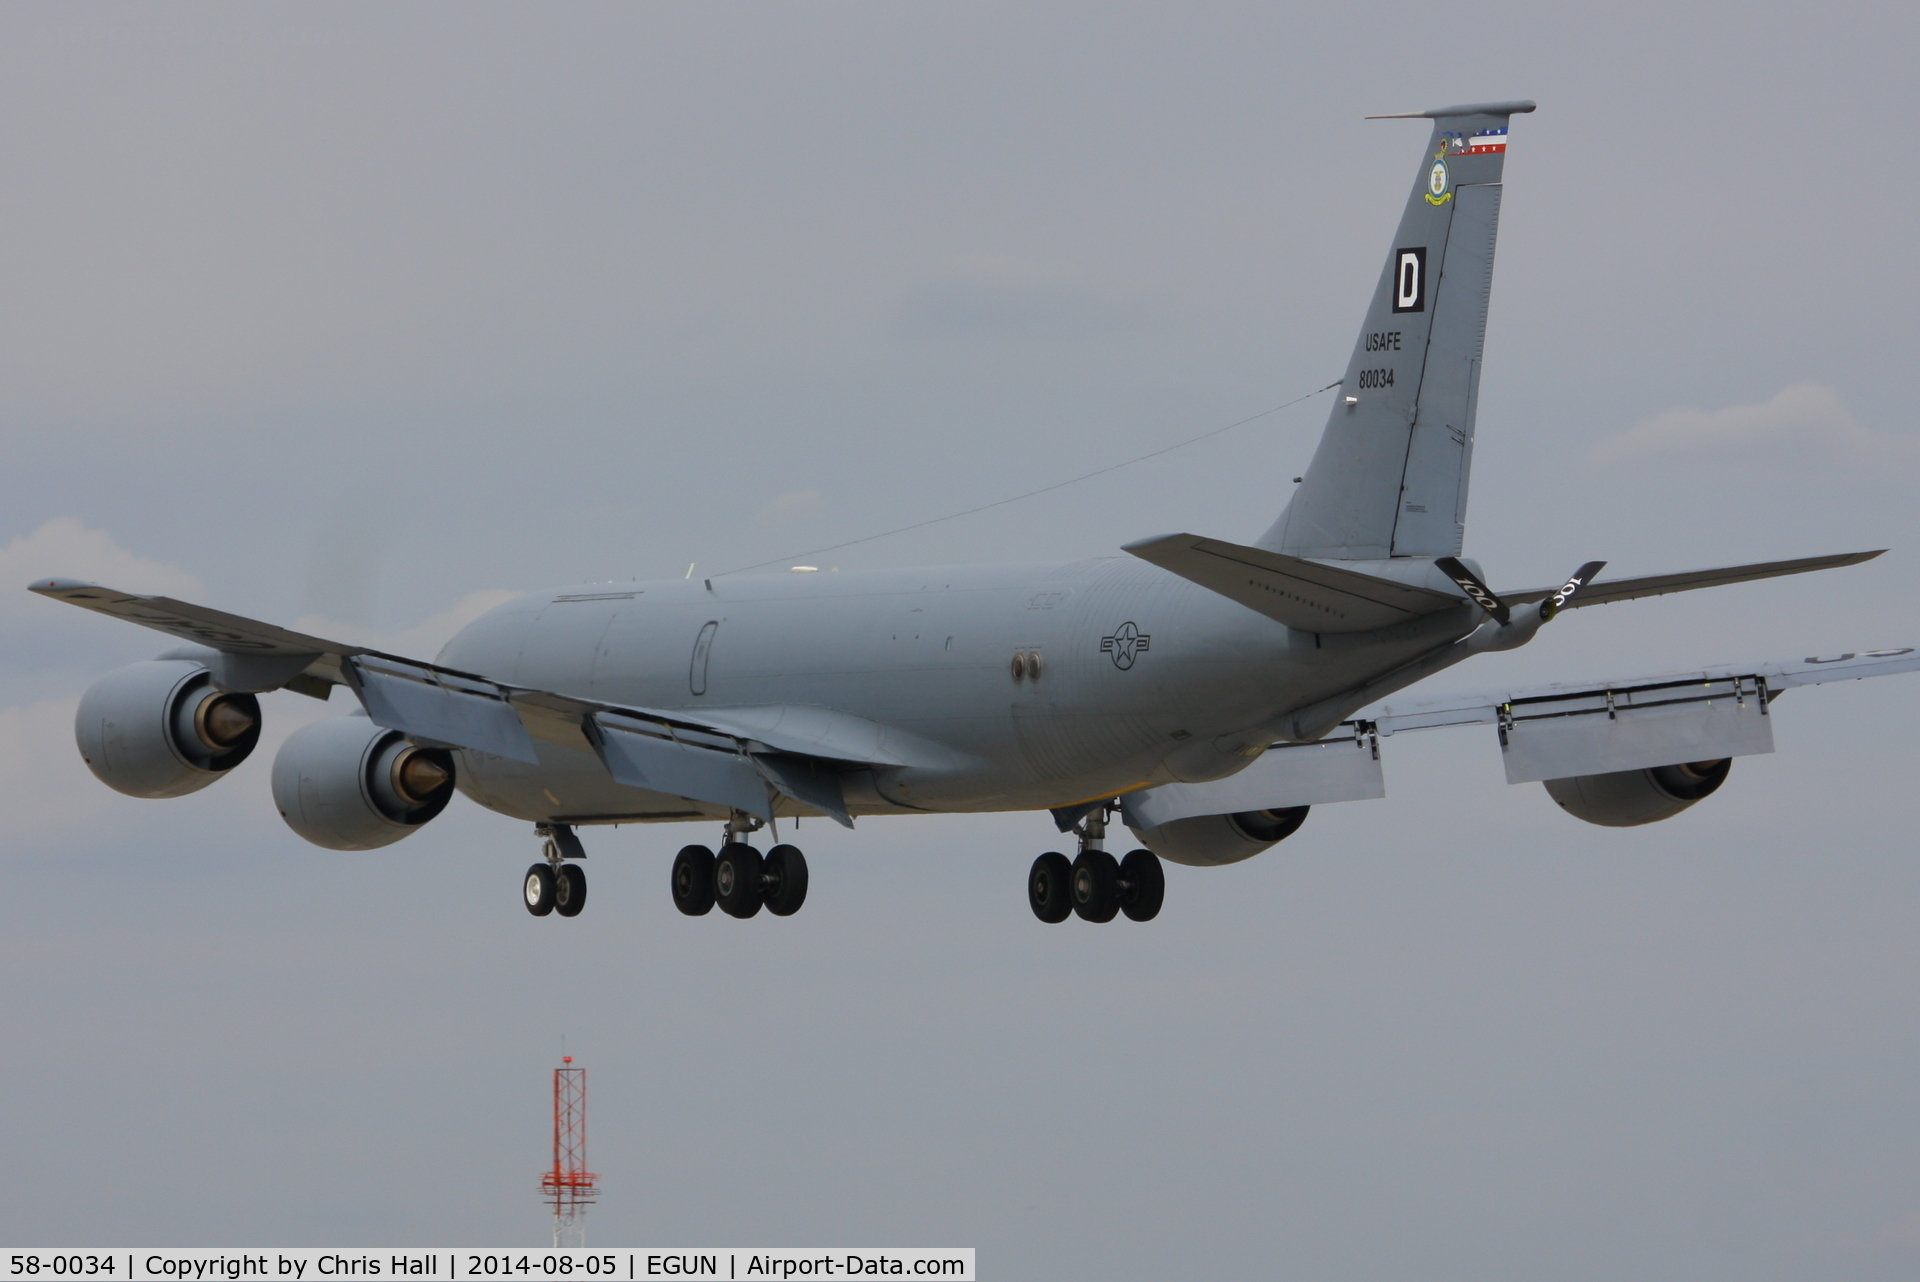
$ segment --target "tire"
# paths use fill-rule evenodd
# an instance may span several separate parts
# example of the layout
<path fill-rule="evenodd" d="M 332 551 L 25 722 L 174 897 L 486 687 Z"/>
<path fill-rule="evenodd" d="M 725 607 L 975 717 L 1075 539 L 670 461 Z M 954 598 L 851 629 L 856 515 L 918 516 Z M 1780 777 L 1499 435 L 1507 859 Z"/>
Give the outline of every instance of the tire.
<path fill-rule="evenodd" d="M 715 905 L 714 877 L 715 855 L 710 849 L 699 845 L 689 845 L 681 849 L 673 862 L 671 878 L 671 890 L 675 905 L 684 915 L 699 916 L 708 914 Z"/>
<path fill-rule="evenodd" d="M 764 902 L 761 885 L 762 859 L 758 852 L 744 843 L 727 843 L 717 854 L 714 869 L 714 887 L 716 903 L 723 911 L 737 918 L 749 918 L 757 914 Z"/>
<path fill-rule="evenodd" d="M 536 863 L 528 869 L 523 887 L 524 901 L 528 911 L 536 917 L 549 915 L 555 908 L 556 889 L 555 878 L 552 868 L 547 863 Z"/>
<path fill-rule="evenodd" d="M 1087 850 L 1082 852 L 1072 865 L 1070 886 L 1074 912 L 1087 922 L 1101 923 L 1111 921 L 1119 910 L 1118 865 L 1112 855 L 1102 850 Z"/>
<path fill-rule="evenodd" d="M 585 906 L 587 894 L 587 880 L 584 871 L 579 865 L 569 863 L 560 865 L 557 871 L 554 898 L 554 910 L 563 917 L 574 917 L 579 915 Z"/>
<path fill-rule="evenodd" d="M 1145 849 L 1135 849 L 1122 859 L 1119 866 L 1119 877 L 1124 886 L 1120 896 L 1121 911 L 1131 920 L 1145 922 L 1155 918 L 1163 905 L 1165 887 L 1163 867 L 1157 856 Z"/>
<path fill-rule="evenodd" d="M 808 889 L 808 867 L 803 853 L 794 845 L 782 844 L 772 848 L 764 858 L 763 868 L 768 884 L 765 902 L 768 911 L 777 916 L 789 916 L 798 911 L 805 901 Z"/>
<path fill-rule="evenodd" d="M 1051 924 L 1063 922 L 1073 911 L 1071 892 L 1071 866 L 1065 856 L 1056 852 L 1047 852 L 1037 858 L 1030 869 L 1028 885 L 1030 907 L 1040 921 Z"/>

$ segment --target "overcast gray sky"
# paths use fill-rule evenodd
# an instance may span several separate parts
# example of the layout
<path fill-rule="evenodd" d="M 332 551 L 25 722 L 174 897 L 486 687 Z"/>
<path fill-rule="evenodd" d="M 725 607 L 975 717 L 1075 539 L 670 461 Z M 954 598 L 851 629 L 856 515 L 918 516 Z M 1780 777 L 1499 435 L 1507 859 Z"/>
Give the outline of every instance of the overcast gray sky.
<path fill-rule="evenodd" d="M 1868 568 L 1579 612 L 1527 649 L 1446 673 L 1435 693 L 1919 643 L 1914 247 L 1913 6 L 1408 4 L 1352 5 L 6 6 L 0 23 L 0 797 L 10 821 L 0 843 L 0 1241 L 55 1244 L 540 1244 L 547 1072 L 564 1047 L 591 1070 L 597 1243 L 975 1244 L 991 1278 L 1911 1278 L 1920 1260 L 1920 862 L 1913 856 L 1915 679 L 1797 692 L 1780 704 L 1777 755 L 1741 760 L 1722 794 L 1670 823 L 1625 832 L 1586 827 L 1502 776 L 1492 736 L 1457 730 L 1391 741 L 1387 801 L 1324 807 L 1284 846 L 1227 870 L 1170 868 L 1167 909 L 1154 925 L 1040 927 L 1021 898 L 1027 863 L 1058 840 L 1039 815 L 804 824 L 813 895 L 793 920 L 681 919 L 666 894 L 670 852 L 706 829 L 630 828 L 592 835 L 593 905 L 577 922 L 529 919 L 515 898 L 530 833 L 463 801 L 407 843 L 367 855 L 318 851 L 280 825 L 266 793 L 273 743 L 322 707 L 276 695 L 268 743 L 231 781 L 176 802 L 133 802 L 94 784 L 71 746 L 72 705 L 90 679 L 162 643 L 9 587 L 50 572 L 95 577 L 430 653 L 455 625 L 514 588 L 731 568 L 989 501 L 1234 421 L 1337 377 L 1421 154 L 1425 125 L 1362 115 L 1530 95 L 1542 109 L 1514 122 L 1467 545 L 1499 587 L 1549 583 L 1592 556 L 1627 574 L 1886 545 Z M 1248 541 L 1275 515 L 1327 412 L 1320 401 L 1092 484 L 822 558 L 841 567 L 1095 555 L 1170 529 Z"/>

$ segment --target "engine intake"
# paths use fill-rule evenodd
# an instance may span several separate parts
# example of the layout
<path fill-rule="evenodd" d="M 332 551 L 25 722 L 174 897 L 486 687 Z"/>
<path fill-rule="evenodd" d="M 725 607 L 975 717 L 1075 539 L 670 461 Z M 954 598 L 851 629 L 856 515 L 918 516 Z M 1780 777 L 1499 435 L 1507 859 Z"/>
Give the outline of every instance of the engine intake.
<path fill-rule="evenodd" d="M 82 697 L 75 719 L 75 738 L 84 761 L 104 784 L 126 795 L 151 799 L 183 796 L 208 786 L 247 758 L 258 742 L 261 725 L 260 705 L 253 694 L 223 692 L 213 687 L 210 672 L 200 664 L 184 660 L 154 660 L 126 666 L 96 681 Z"/>
<path fill-rule="evenodd" d="M 362 713 L 315 722 L 289 737 L 276 755 L 271 781 L 276 807 L 291 828 L 310 843 L 334 850 L 369 850 L 389 845 L 411 834 L 444 810 L 455 789 L 455 765 L 448 749 L 413 746 L 399 733 L 373 725 Z"/>
<path fill-rule="evenodd" d="M 1311 807 L 1298 807 L 1201 816 L 1177 820 L 1149 829 L 1132 829 L 1141 843 L 1165 860 L 1191 866 L 1215 866 L 1241 861 L 1260 853 L 1295 833 L 1303 823 Z"/>
<path fill-rule="evenodd" d="M 1644 769 L 1547 780 L 1543 785 L 1556 803 L 1575 817 L 1594 824 L 1613 827 L 1636 826 L 1671 818 L 1718 790 L 1730 772 L 1731 757 L 1716 760 L 1675 764 Z"/>

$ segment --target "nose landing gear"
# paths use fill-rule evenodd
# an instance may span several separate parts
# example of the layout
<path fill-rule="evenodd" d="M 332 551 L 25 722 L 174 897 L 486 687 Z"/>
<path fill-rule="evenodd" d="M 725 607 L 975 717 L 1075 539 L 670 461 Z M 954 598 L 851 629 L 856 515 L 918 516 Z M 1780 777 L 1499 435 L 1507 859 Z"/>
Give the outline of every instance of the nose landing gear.
<path fill-rule="evenodd" d="M 1089 922 L 1104 923 L 1123 913 L 1133 921 L 1149 921 L 1158 914 L 1164 899 L 1164 874 L 1158 857 L 1146 849 L 1136 849 L 1118 861 L 1103 848 L 1110 805 L 1090 812 L 1074 830 L 1080 836 L 1080 850 L 1071 864 L 1058 852 L 1046 852 L 1036 859 L 1028 875 L 1029 904 L 1037 919 L 1051 924 L 1064 921 L 1071 913 Z"/>
<path fill-rule="evenodd" d="M 544 862 L 531 865 L 523 883 L 524 904 L 533 916 L 546 916 L 557 912 L 562 917 L 578 916 L 586 904 L 587 882 L 583 868 L 565 860 L 585 858 L 585 851 L 570 824 L 542 824 L 535 827 L 536 834 L 544 838 L 543 849 Z"/>

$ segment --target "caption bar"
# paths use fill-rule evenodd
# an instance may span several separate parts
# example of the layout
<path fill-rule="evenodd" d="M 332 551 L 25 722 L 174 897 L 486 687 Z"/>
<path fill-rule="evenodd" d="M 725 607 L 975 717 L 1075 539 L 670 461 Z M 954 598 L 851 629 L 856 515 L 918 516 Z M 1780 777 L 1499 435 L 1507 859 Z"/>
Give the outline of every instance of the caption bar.
<path fill-rule="evenodd" d="M 313 1282 L 317 1279 L 420 1279 L 429 1282 L 466 1282 L 470 1279 L 585 1280 L 681 1279 L 685 1282 L 787 1282 L 796 1279 L 927 1278 L 975 1282 L 975 1250 L 915 1248 L 565 1248 L 531 1251 L 440 1248 L 415 1250 L 306 1248 L 282 1250 L 118 1249 L 103 1250 L 0 1249 L 0 1282 L 24 1279 L 43 1282 Z"/>

